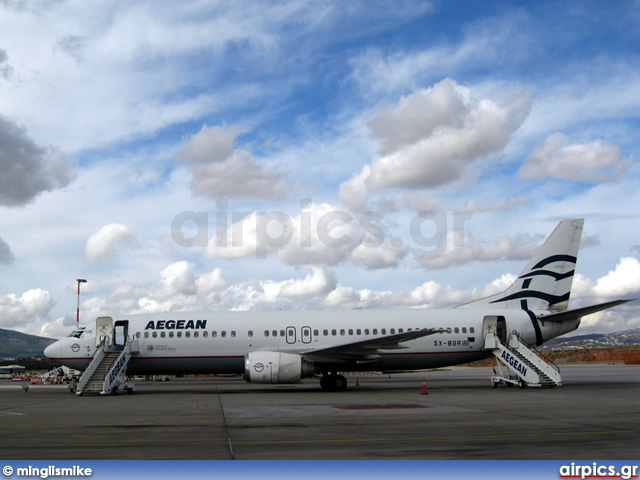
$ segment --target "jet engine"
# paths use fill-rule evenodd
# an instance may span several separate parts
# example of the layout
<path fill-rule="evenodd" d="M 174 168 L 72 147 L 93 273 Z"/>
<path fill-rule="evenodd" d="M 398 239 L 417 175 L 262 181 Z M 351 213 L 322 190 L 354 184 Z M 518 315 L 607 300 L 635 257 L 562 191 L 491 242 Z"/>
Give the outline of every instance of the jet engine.
<path fill-rule="evenodd" d="M 247 382 L 271 384 L 284 383 L 297 383 L 303 378 L 312 376 L 314 372 L 314 363 L 304 360 L 301 355 L 277 352 L 260 351 L 258 352 L 252 352 L 245 355 L 245 379 Z"/>

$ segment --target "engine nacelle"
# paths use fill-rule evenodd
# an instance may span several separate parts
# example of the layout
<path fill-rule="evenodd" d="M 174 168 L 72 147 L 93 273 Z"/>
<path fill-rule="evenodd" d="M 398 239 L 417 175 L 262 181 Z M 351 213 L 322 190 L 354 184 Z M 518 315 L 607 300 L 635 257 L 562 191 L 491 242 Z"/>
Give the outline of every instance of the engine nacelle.
<path fill-rule="evenodd" d="M 246 382 L 271 384 L 284 383 L 297 383 L 303 378 L 312 376 L 314 372 L 314 367 L 313 363 L 305 360 L 300 355 L 287 353 L 263 351 L 252 352 L 245 355 L 245 378 Z"/>

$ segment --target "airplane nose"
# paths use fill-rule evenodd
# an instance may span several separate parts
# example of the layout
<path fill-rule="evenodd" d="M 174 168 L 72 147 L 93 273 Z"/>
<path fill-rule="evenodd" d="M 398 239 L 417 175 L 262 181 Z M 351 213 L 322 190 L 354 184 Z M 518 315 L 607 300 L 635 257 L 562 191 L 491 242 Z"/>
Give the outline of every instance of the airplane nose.
<path fill-rule="evenodd" d="M 44 356 L 50 359 L 59 357 L 60 355 L 60 342 L 57 341 L 52 344 L 48 346 L 44 349 Z"/>

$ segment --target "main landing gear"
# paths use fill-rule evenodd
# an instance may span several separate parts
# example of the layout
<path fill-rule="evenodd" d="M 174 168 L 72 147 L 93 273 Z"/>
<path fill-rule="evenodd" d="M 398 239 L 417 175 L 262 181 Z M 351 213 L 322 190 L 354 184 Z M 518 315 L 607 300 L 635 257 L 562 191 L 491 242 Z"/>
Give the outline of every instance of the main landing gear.
<path fill-rule="evenodd" d="M 322 376 L 320 380 L 320 384 L 321 388 L 325 391 L 345 391 L 347 387 L 347 381 L 345 377 L 341 375 L 325 372 Z"/>

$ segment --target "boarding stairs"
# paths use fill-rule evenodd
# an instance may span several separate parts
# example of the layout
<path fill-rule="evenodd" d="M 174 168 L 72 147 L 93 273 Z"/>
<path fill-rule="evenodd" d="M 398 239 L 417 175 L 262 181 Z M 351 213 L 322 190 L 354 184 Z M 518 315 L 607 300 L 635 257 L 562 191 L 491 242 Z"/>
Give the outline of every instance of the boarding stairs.
<path fill-rule="evenodd" d="M 117 347 L 111 344 L 109 337 L 105 337 L 96 350 L 92 358 L 82 374 L 74 392 L 79 395 L 95 395 L 116 394 L 123 390 L 133 394 L 135 388 L 133 383 L 126 380 L 126 368 L 131 356 L 139 352 L 138 340 L 128 340 L 124 346 Z"/>
<path fill-rule="evenodd" d="M 510 332 L 506 344 L 502 343 L 495 331 L 490 328 L 485 334 L 485 349 L 490 350 L 498 360 L 498 366 L 499 372 L 490 378 L 492 387 L 502 384 L 509 386 L 517 385 L 522 388 L 527 387 L 562 386 L 559 368 L 551 360 L 542 358 L 541 354 L 522 340 L 516 331 Z M 506 371 L 502 367 L 506 367 Z"/>

